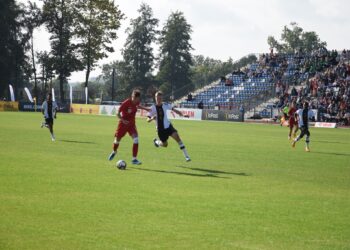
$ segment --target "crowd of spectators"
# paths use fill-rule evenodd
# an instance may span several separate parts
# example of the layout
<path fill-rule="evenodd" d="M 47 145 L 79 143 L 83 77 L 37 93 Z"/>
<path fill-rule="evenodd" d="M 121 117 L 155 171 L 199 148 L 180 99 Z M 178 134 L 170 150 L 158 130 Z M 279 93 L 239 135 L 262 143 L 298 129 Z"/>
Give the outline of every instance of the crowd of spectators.
<path fill-rule="evenodd" d="M 318 109 L 318 120 L 326 122 L 336 122 L 341 125 L 350 125 L 350 50 L 345 50 L 339 53 L 336 51 L 329 51 L 322 49 L 307 56 L 300 56 L 296 55 L 296 68 L 299 74 L 307 74 L 307 78 L 304 85 L 299 88 L 293 87 L 290 93 L 288 91 L 290 83 L 286 83 L 279 79 L 277 79 L 275 87 L 277 97 L 279 98 L 278 107 L 282 108 L 292 101 L 296 101 L 297 105 L 301 105 L 302 102 L 306 100 L 310 102 L 312 109 Z M 291 83 L 296 85 L 294 81 Z"/>
<path fill-rule="evenodd" d="M 318 120 L 328 122 L 335 122 L 345 125 L 350 125 L 350 50 L 344 50 L 340 52 L 321 48 L 309 54 L 300 51 L 293 54 L 274 53 L 272 48 L 269 53 L 260 55 L 256 63 L 249 65 L 238 70 L 233 71 L 230 77 L 221 76 L 221 83 L 227 86 L 233 86 L 233 77 L 238 76 L 242 77 L 243 82 L 256 77 L 268 76 L 269 81 L 273 82 L 275 87 L 274 91 L 279 100 L 276 106 L 281 109 L 293 101 L 301 106 L 302 102 L 306 100 L 310 102 L 311 108 L 318 110 Z M 188 102 L 195 98 L 189 93 Z"/>

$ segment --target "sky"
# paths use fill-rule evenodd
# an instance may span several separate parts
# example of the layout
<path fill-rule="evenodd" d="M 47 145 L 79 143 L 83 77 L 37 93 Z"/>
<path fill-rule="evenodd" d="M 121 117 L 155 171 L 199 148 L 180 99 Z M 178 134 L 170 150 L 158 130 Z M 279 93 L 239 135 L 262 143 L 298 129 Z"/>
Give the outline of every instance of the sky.
<path fill-rule="evenodd" d="M 349 49 L 350 39 L 350 12 L 350 0 L 142 0 L 114 0 L 126 17 L 122 22 L 122 25 L 118 31 L 118 39 L 112 43 L 116 52 L 109 54 L 108 58 L 101 60 L 98 65 L 122 59 L 121 52 L 126 39 L 125 29 L 130 25 L 130 18 L 137 18 L 137 10 L 143 1 L 153 8 L 154 16 L 160 20 L 160 29 L 172 11 L 182 11 L 193 30 L 192 37 L 193 54 L 207 56 L 215 59 L 226 60 L 230 57 L 235 60 L 251 53 L 268 53 L 267 36 L 272 35 L 279 38 L 284 25 L 294 22 L 298 23 L 305 31 L 315 31 L 320 37 L 322 41 L 326 41 L 329 49 Z M 50 50 L 49 35 L 44 27 L 34 32 L 35 50 Z M 84 72 L 74 72 L 70 78 L 70 82 L 84 82 Z M 99 66 L 91 73 L 91 77 L 100 75 L 101 70 Z M 16 0 L 20 2 L 27 2 L 27 0 Z M 31 0 L 40 4 L 40 0 Z"/>

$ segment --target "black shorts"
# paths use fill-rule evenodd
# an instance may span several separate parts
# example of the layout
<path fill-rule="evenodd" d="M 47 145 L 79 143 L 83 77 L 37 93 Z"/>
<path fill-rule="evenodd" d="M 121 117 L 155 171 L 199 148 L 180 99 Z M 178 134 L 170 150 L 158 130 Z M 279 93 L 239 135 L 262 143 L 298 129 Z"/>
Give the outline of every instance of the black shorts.
<path fill-rule="evenodd" d="M 304 135 L 309 136 L 310 136 L 309 128 L 304 126 L 300 127 L 301 132 L 299 136 L 301 137 L 299 138 L 303 138 Z"/>
<path fill-rule="evenodd" d="M 45 118 L 45 123 L 48 124 L 53 124 L 54 122 L 53 123 L 53 118 Z"/>
<path fill-rule="evenodd" d="M 162 142 L 166 142 L 168 140 L 169 136 L 170 136 L 174 133 L 178 131 L 171 125 L 166 129 L 158 130 L 158 134 L 159 138 Z"/>

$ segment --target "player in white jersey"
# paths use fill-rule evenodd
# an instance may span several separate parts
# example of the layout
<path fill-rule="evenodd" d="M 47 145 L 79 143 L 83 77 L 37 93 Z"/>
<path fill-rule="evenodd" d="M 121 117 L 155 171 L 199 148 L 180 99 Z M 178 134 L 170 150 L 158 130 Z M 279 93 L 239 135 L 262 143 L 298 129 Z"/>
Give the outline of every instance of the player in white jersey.
<path fill-rule="evenodd" d="M 181 116 L 188 117 L 183 115 L 182 113 L 174 108 L 169 104 L 163 103 L 162 98 L 162 92 L 157 92 L 155 95 L 156 104 L 152 105 L 151 109 L 148 115 L 148 122 L 152 122 L 151 121 L 156 119 L 157 129 L 159 140 L 154 138 L 154 145 L 157 147 L 168 147 L 168 140 L 169 136 L 173 138 L 179 145 L 181 150 L 182 150 L 185 157 L 186 161 L 190 161 L 191 160 L 183 143 L 176 129 L 172 125 L 168 118 L 167 113 L 168 110 L 171 110 L 177 114 Z"/>
<path fill-rule="evenodd" d="M 315 117 L 315 115 L 313 111 L 309 109 L 309 105 L 306 101 L 303 105 L 303 109 L 300 109 L 295 112 L 296 119 L 298 120 L 299 127 L 301 131 L 300 135 L 296 138 L 294 140 L 292 144 L 292 147 L 295 147 L 296 142 L 303 138 L 305 134 L 306 136 L 306 146 L 305 151 L 310 152 L 309 144 L 310 142 L 309 122 L 309 119 L 313 117 Z"/>
<path fill-rule="evenodd" d="M 45 119 L 45 123 L 42 123 L 41 127 L 45 127 L 44 126 L 48 128 L 50 132 L 52 141 L 55 141 L 55 136 L 53 130 L 53 123 L 54 125 L 53 119 L 56 119 L 56 113 L 58 109 L 57 103 L 54 101 L 52 101 L 52 95 L 50 92 L 47 96 L 47 97 L 46 101 L 43 102 L 42 107 L 42 114 L 43 114 Z"/>

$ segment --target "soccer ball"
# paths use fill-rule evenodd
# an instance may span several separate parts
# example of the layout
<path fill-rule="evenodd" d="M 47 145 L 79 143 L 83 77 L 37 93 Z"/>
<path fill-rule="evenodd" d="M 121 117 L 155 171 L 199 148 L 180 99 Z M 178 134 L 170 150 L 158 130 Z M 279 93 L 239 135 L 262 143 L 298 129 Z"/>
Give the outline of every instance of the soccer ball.
<path fill-rule="evenodd" d="M 119 160 L 116 164 L 117 168 L 121 170 L 125 170 L 127 165 L 125 161 L 123 160 Z"/>

